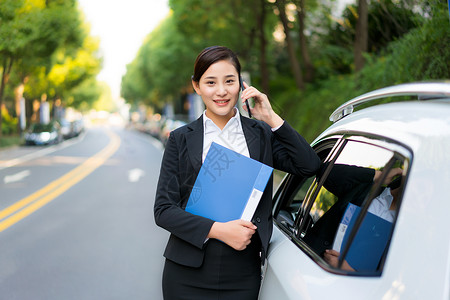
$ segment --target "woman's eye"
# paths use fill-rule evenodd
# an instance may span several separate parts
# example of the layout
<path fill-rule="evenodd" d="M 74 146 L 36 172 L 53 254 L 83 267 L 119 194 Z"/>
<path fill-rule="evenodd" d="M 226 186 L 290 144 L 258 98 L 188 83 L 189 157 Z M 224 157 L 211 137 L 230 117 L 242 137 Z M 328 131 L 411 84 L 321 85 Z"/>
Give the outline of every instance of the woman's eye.
<path fill-rule="evenodd" d="M 211 85 L 215 84 L 214 83 L 214 81 L 207 81 L 206 84 Z"/>
<path fill-rule="evenodd" d="M 228 84 L 232 84 L 236 81 L 234 79 L 230 79 L 225 82 Z"/>

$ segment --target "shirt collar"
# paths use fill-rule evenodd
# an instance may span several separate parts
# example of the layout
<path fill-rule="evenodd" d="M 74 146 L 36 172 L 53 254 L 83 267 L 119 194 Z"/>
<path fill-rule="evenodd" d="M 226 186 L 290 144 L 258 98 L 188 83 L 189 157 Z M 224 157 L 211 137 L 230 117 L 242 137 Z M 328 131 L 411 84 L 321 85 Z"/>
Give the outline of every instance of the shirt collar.
<path fill-rule="evenodd" d="M 212 128 L 209 126 L 213 126 L 216 128 L 220 130 L 216 124 L 209 118 L 206 115 L 206 110 L 204 110 L 203 115 L 203 120 L 204 132 L 206 133 L 208 128 Z M 225 129 L 229 123 L 230 125 L 235 120 L 237 121 L 239 126 L 241 126 L 240 114 L 238 109 L 235 106 L 234 108 L 235 114 L 227 123 L 224 128 Z"/>
<path fill-rule="evenodd" d="M 384 204 L 387 206 L 388 210 L 393 200 L 393 197 L 390 191 L 392 190 L 388 187 L 389 188 L 385 188 L 383 192 L 380 195 L 380 197 L 384 200 Z"/>

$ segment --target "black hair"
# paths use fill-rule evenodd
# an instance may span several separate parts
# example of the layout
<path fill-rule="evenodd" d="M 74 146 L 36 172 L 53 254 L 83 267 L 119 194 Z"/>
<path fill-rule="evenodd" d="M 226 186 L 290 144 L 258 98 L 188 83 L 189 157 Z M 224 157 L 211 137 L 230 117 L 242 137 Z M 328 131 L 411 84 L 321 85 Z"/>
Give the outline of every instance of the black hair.
<path fill-rule="evenodd" d="M 196 59 L 194 66 L 194 74 L 191 79 L 195 82 L 199 82 L 201 77 L 211 65 L 219 61 L 226 60 L 230 61 L 235 67 L 240 79 L 241 77 L 241 66 L 237 56 L 233 51 L 226 47 L 222 46 L 212 46 L 206 48 L 200 52 Z"/>

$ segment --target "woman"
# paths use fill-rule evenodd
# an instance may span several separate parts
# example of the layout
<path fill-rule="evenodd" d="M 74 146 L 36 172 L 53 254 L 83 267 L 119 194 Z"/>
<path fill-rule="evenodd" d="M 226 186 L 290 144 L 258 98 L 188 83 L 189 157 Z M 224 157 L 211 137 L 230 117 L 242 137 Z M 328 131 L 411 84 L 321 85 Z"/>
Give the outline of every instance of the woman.
<path fill-rule="evenodd" d="M 253 97 L 255 103 L 251 111 L 256 120 L 241 116 L 235 106 L 239 98 L 240 89 L 241 67 L 237 57 L 229 48 L 218 46 L 213 46 L 203 50 L 196 59 L 192 81 L 194 89 L 202 98 L 206 108 L 202 116 L 197 120 L 172 132 L 168 140 L 163 158 L 157 190 L 154 210 L 156 223 L 171 233 L 164 255 L 166 259 L 163 276 L 163 294 L 165 299 L 257 299 L 261 276 L 261 261 L 264 261 L 272 231 L 271 201 L 272 189 L 272 177 L 269 181 L 251 222 L 239 220 L 222 223 L 188 213 L 184 209 L 202 163 L 213 141 L 272 167 L 296 174 L 307 176 L 314 174 L 320 166 L 320 160 L 305 140 L 286 122 L 272 110 L 267 96 L 244 83 L 245 89 L 241 95 L 241 102 Z"/>

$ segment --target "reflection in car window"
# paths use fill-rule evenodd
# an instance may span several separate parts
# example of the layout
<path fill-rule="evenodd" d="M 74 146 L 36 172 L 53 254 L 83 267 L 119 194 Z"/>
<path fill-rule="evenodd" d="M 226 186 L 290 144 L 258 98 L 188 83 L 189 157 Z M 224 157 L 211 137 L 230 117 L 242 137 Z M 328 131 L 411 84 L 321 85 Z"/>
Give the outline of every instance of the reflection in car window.
<path fill-rule="evenodd" d="M 304 233 L 304 240 L 318 255 L 323 256 L 331 266 L 343 268 L 348 271 L 376 271 L 383 253 L 391 230 L 391 226 L 387 225 L 384 233 L 377 233 L 384 236 L 384 242 L 373 242 L 371 249 L 378 244 L 380 249 L 373 259 L 376 263 L 369 266 L 360 262 L 356 262 L 354 250 L 356 246 L 345 249 L 348 238 L 351 232 L 349 223 L 358 219 L 358 214 L 365 203 L 369 207 L 368 199 L 369 193 L 375 189 L 377 184 L 376 179 L 383 171 L 387 172 L 385 168 L 395 155 L 389 150 L 364 143 L 349 141 L 333 165 L 324 164 L 322 169 L 331 168 L 314 202 L 310 214 L 313 221 L 311 225 Z M 363 253 L 365 248 L 360 248 L 360 261 L 370 261 L 369 253 Z M 353 257 L 351 263 L 343 258 L 343 254 Z M 353 216 L 348 214 L 351 208 L 358 209 Z M 374 240 L 367 236 L 366 244 Z M 369 227 L 366 222 L 361 222 L 362 216 L 359 223 Z M 367 213 L 366 220 L 373 214 Z M 353 235 L 354 242 L 356 242 L 355 233 Z M 344 214 L 348 215 L 345 222 Z M 373 192 L 375 197 L 379 192 Z M 336 239 L 341 239 L 337 244 Z"/>
<path fill-rule="evenodd" d="M 401 190 L 400 183 L 406 171 L 404 160 L 397 154 L 387 149 L 370 144 L 356 141 L 348 140 L 341 152 L 334 161 L 325 161 L 315 180 L 311 179 L 298 187 L 286 203 L 292 206 L 288 210 L 291 217 L 297 218 L 297 211 L 301 216 L 296 220 L 297 232 L 296 237 L 303 241 L 312 251 L 322 258 L 330 267 L 342 269 L 347 271 L 372 272 L 380 270 L 382 259 L 386 252 L 389 239 L 398 208 L 398 200 Z M 365 240 L 364 244 L 371 244 L 370 249 L 379 249 L 370 260 L 364 247 L 359 244 L 363 230 L 368 224 L 372 231 L 371 237 Z M 294 203 L 301 202 L 301 208 L 296 211 Z M 308 188 L 311 192 L 307 194 L 305 200 L 305 192 Z M 380 218 L 386 221 L 375 222 Z M 363 262 L 357 261 L 359 256 Z M 377 235 L 378 239 L 372 238 Z"/>
<path fill-rule="evenodd" d="M 276 200 L 281 198 L 285 201 L 278 205 L 274 205 L 277 207 L 281 206 L 281 209 L 275 210 L 274 215 L 276 216 L 276 220 L 286 229 L 290 232 L 293 232 L 294 228 L 294 222 L 297 217 L 300 208 L 304 200 L 308 190 L 315 178 L 315 176 L 310 177 L 306 178 L 291 176 L 288 181 L 283 192 L 278 195 L 275 195 L 274 203 L 278 203 Z M 289 187 L 295 187 L 295 190 L 290 190 Z M 287 196 L 291 195 L 291 194 L 295 196 Z"/>
<path fill-rule="evenodd" d="M 274 210 L 273 214 L 277 222 L 288 232 L 293 232 L 294 228 L 294 221 L 297 219 L 300 208 L 302 205 L 305 198 L 309 191 L 309 189 L 313 184 L 316 176 L 307 177 L 307 178 L 299 176 L 290 175 L 285 178 L 274 196 Z M 319 150 L 315 150 L 323 162 L 337 142 L 337 139 L 331 139 L 318 146 Z"/>

